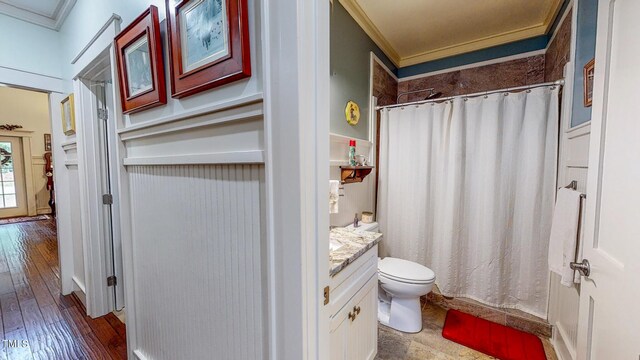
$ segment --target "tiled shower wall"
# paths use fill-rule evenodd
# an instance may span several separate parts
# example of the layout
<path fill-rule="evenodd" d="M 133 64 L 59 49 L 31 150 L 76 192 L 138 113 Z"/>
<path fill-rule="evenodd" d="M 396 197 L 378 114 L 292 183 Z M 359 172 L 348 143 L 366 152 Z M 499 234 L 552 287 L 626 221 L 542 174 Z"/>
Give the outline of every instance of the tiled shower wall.
<path fill-rule="evenodd" d="M 377 99 L 377 104 L 381 106 L 396 104 L 396 100 L 398 92 L 398 81 L 390 74 L 376 61 L 374 61 L 373 76 L 373 94 Z"/>
<path fill-rule="evenodd" d="M 544 54 L 530 57 L 477 67 L 453 71 L 399 82 L 398 87 L 399 94 L 429 88 L 434 88 L 436 92 L 441 92 L 443 97 L 469 94 L 483 91 L 535 84 L 544 82 L 545 60 Z M 407 102 L 423 100 L 429 92 L 422 92 L 401 97 L 400 102 Z"/>
<path fill-rule="evenodd" d="M 565 20 L 560 24 L 554 37 L 549 45 L 545 55 L 545 82 L 554 81 L 562 78 L 565 64 L 570 60 L 570 56 L 572 20 L 572 11 L 570 11 L 565 16 Z"/>

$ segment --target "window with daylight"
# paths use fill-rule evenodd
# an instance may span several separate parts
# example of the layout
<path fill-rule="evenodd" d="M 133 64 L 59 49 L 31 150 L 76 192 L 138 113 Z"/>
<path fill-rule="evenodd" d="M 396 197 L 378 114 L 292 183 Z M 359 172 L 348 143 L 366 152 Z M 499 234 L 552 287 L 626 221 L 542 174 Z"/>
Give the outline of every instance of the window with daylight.
<path fill-rule="evenodd" d="M 14 165 L 12 153 L 12 144 L 9 142 L 0 142 L 0 167 L 1 171 L 0 178 L 0 209 L 5 208 L 12 208 L 17 207 L 16 190 L 14 172 Z"/>

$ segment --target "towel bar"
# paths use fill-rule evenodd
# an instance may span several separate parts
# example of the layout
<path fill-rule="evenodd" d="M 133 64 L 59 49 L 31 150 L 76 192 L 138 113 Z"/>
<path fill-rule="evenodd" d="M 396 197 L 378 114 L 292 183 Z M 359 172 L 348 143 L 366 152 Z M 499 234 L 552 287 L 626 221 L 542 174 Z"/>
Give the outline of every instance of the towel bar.
<path fill-rule="evenodd" d="M 577 263 L 577 259 L 580 253 L 581 239 L 580 235 L 582 230 L 582 219 L 583 213 L 582 200 L 585 199 L 586 201 L 586 194 L 582 193 L 580 195 L 580 200 L 578 218 L 577 238 L 575 251 L 574 258 L 576 262 L 571 262 L 571 269 L 575 271 L 579 271 L 583 276 L 589 276 L 590 270 L 588 261 L 587 260 L 586 265 L 572 266 Z M 572 180 L 565 188 L 577 191 L 577 184 L 578 184 L 576 180 Z"/>

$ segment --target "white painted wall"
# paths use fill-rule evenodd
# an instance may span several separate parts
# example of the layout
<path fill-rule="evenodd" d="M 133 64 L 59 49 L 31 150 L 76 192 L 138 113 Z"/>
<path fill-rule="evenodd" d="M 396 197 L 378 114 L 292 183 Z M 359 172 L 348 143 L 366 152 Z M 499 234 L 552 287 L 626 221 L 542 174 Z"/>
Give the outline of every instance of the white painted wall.
<path fill-rule="evenodd" d="M 244 80 L 202 93 L 188 97 L 178 101 L 171 98 L 170 93 L 168 46 L 165 17 L 166 13 L 165 2 L 161 0 L 123 0 L 101 1 L 79 0 L 74 7 L 60 30 L 60 36 L 63 43 L 64 73 L 66 79 L 72 79 L 83 69 L 79 66 L 81 61 L 71 64 L 114 13 L 121 18 L 120 28 L 124 28 L 141 13 L 151 5 L 157 5 L 161 24 L 167 84 L 168 104 L 163 106 L 132 115 L 125 116 L 124 121 L 127 126 L 141 124 L 148 121 L 162 119 L 189 113 L 196 114 L 206 111 L 202 106 L 225 102 L 229 99 L 250 96 L 260 93 L 262 88 L 260 35 L 257 29 L 261 27 L 259 12 L 259 7 L 254 6 L 255 0 L 249 0 L 250 13 L 249 21 L 251 44 L 252 78 Z"/>
<path fill-rule="evenodd" d="M 0 50 L 0 67 L 20 70 L 58 78 L 62 77 L 62 67 L 63 61 L 60 34 L 56 31 L 29 23 L 1 14 L 0 15 Z"/>
<path fill-rule="evenodd" d="M 48 95 L 45 93 L 7 87 L 0 87 L 0 124 L 12 124 L 24 126 L 22 130 L 31 131 L 31 145 L 32 181 L 35 192 L 33 197 L 36 204 L 38 213 L 43 214 L 49 214 L 51 210 L 48 204 L 49 198 L 49 193 L 46 189 L 47 178 L 44 174 L 44 139 L 43 137 L 45 133 L 51 134 L 51 130 L 49 112 L 49 104 Z"/>
<path fill-rule="evenodd" d="M 339 213 L 330 215 L 330 222 L 331 226 L 345 226 L 353 222 L 356 212 L 360 216 L 363 211 L 375 212 L 375 168 L 364 180 L 362 183 L 356 183 L 340 185 L 344 188 L 339 192 L 344 195 L 339 197 Z M 330 139 L 330 179 L 335 180 L 340 180 L 340 165 L 349 165 L 348 160 L 349 138 L 335 134 L 331 134 Z M 366 155 L 370 160 L 374 149 L 373 143 L 367 140 L 356 139 L 356 155 Z"/>

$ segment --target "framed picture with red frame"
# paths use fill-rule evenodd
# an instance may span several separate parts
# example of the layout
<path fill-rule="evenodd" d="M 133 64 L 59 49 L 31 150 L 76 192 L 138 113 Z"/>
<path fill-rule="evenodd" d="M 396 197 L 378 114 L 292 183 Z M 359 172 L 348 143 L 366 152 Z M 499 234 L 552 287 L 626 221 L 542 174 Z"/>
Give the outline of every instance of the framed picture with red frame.
<path fill-rule="evenodd" d="M 167 29 L 171 75 L 171 93 L 173 98 L 180 98 L 188 96 L 251 76 L 250 45 L 248 22 L 247 0 L 166 0 L 167 18 Z"/>
<path fill-rule="evenodd" d="M 167 103 L 166 87 L 158 11 L 157 6 L 151 6 L 115 37 L 116 54 L 122 107 L 123 113 L 132 113 Z"/>

